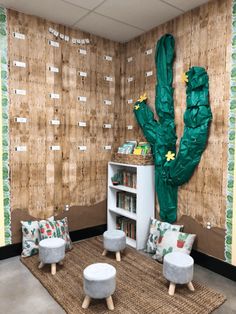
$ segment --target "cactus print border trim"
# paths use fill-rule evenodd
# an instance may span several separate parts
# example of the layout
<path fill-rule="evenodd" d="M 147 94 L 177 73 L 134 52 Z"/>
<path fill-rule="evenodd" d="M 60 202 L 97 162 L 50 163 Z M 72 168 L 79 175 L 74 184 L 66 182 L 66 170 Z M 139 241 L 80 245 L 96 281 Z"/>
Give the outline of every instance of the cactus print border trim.
<path fill-rule="evenodd" d="M 232 37 L 231 74 L 231 80 L 230 84 L 231 88 L 230 95 L 230 102 L 229 121 L 228 142 L 229 140 L 228 149 L 228 167 L 227 190 L 227 197 L 226 220 L 226 224 L 225 247 L 225 259 L 228 263 L 232 264 L 232 226 L 234 202 L 234 191 L 235 187 L 234 182 L 235 170 L 236 172 L 235 165 L 235 124 L 236 116 L 235 112 L 236 106 L 236 0 L 232 0 Z"/>
<path fill-rule="evenodd" d="M 0 37 L 1 59 L 1 91 L 2 115 L 2 170 L 3 188 L 3 197 L 4 219 L 5 245 L 11 244 L 11 223 L 10 200 L 10 195 L 9 172 L 9 109 L 8 86 L 8 64 L 7 53 L 8 45 L 7 22 L 7 10 L 3 8 L 0 8 Z"/>

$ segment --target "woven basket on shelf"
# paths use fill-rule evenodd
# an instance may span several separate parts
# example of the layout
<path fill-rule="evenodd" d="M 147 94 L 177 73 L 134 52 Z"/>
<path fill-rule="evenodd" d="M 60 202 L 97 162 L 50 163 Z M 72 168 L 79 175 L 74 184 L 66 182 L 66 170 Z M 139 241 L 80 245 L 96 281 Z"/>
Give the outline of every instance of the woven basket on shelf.
<path fill-rule="evenodd" d="M 113 161 L 120 163 L 130 164 L 137 165 L 152 165 L 154 164 L 153 160 L 153 156 L 151 154 L 145 155 L 146 156 L 141 155 L 125 154 L 115 153 L 112 158 L 112 162 Z"/>

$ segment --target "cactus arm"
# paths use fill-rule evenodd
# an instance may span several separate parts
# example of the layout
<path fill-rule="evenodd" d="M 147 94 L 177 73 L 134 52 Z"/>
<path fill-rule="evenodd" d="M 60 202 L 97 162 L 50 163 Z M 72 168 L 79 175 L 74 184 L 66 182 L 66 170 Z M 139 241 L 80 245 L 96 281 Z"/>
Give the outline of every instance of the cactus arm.
<path fill-rule="evenodd" d="M 180 142 L 180 146 L 178 154 L 175 160 L 170 163 L 165 165 L 164 168 L 165 175 L 168 179 L 169 184 L 178 186 L 187 182 L 191 177 L 200 160 L 207 143 L 209 125 L 212 119 L 212 115 L 209 103 L 209 92 L 208 75 L 204 68 L 198 67 L 193 67 L 188 71 L 187 94 L 187 107 L 184 116 L 184 124 L 185 122 L 184 132 Z"/>
<path fill-rule="evenodd" d="M 153 146 L 156 140 L 158 127 L 158 122 L 154 119 L 154 115 L 150 107 L 146 104 L 146 100 L 142 100 L 144 101 L 137 101 L 135 104 L 134 108 L 134 112 L 136 119 L 142 130 L 147 141 Z"/>

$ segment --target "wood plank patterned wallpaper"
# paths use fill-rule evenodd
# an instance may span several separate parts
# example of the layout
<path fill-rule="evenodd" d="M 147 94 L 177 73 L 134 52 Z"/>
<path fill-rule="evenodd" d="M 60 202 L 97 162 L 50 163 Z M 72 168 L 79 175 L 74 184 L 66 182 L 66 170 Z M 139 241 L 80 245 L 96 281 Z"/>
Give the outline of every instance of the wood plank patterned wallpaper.
<path fill-rule="evenodd" d="M 190 181 L 179 189 L 178 200 L 178 214 L 180 221 L 184 223 L 186 231 L 198 233 L 197 247 L 203 251 L 223 259 L 224 255 L 224 247 L 226 199 L 227 163 L 228 131 L 228 120 L 230 92 L 231 11 L 231 0 L 213 0 L 162 25 L 127 43 L 123 52 L 122 72 L 123 82 L 122 96 L 125 112 L 124 124 L 134 125 L 133 130 L 126 130 L 125 139 L 137 138 L 144 139 L 141 131 L 134 118 L 132 105 L 127 104 L 130 99 L 136 100 L 142 93 L 147 92 L 149 105 L 154 109 L 156 76 L 155 62 L 154 58 L 157 39 L 166 33 L 170 33 L 174 35 L 176 43 L 176 56 L 174 64 L 174 79 L 173 84 L 175 88 L 174 98 L 175 108 L 175 118 L 179 143 L 183 130 L 183 116 L 186 104 L 185 84 L 181 83 L 181 75 L 192 66 L 201 66 L 206 68 L 209 74 L 210 94 L 210 102 L 213 114 L 213 121 L 211 125 L 208 144 L 199 165 Z M 207 221 L 211 223 L 212 230 L 206 229 Z M 152 71 L 153 75 L 147 77 L 145 73 Z"/>
<path fill-rule="evenodd" d="M 123 45 L 49 22 L 42 19 L 9 10 L 8 14 L 10 75 L 9 80 L 10 102 L 10 129 L 11 151 L 10 163 L 11 179 L 11 207 L 13 212 L 21 210 L 38 219 L 62 212 L 65 204 L 80 206 L 87 208 L 106 200 L 106 169 L 112 153 L 125 139 L 144 139 L 134 117 L 132 109 L 135 101 L 145 90 L 148 94 L 150 106 L 154 107 L 156 75 L 154 58 L 156 42 L 164 34 L 168 32 L 174 35 L 176 42 L 176 57 L 174 65 L 175 111 L 178 141 L 183 131 L 183 115 L 185 108 L 185 87 L 181 80 L 181 74 L 194 65 L 206 67 L 210 80 L 210 99 L 213 116 L 208 145 L 199 166 L 190 181 L 179 189 L 179 220 L 184 223 L 186 232 L 195 232 L 198 236 L 196 248 L 208 254 L 224 259 L 225 212 L 226 208 L 227 143 L 230 70 L 231 0 L 214 0 L 172 20 Z M 73 38 L 89 38 L 92 43 L 82 48 L 87 50 L 87 55 L 80 54 L 78 45 L 60 40 L 58 48 L 48 45 L 48 40 L 56 40 L 48 31 L 49 27 Z M 71 219 L 74 231 L 79 222 L 76 209 Z M 12 36 L 13 31 L 26 34 L 26 40 L 19 40 Z M 21 61 L 26 63 L 26 68 L 15 67 L 12 61 Z M 15 95 L 14 89 L 26 89 L 26 95 Z M 16 123 L 15 117 L 27 117 L 27 123 Z M 53 145 L 61 146 L 61 151 L 52 151 L 48 148 Z M 59 73 L 49 72 L 49 66 L 59 67 Z M 23 152 L 14 151 L 17 146 L 26 146 L 27 150 Z M 50 99 L 49 93 L 59 94 L 60 99 Z M 60 119 L 60 125 L 49 124 L 52 119 Z M 77 101 L 78 96 L 88 97 L 86 102 Z M 112 124 L 111 130 L 102 128 L 104 123 Z M 113 82 L 106 82 L 103 76 L 112 76 Z M 78 145 L 87 147 L 87 151 L 83 152 L 77 149 Z M 112 145 L 112 151 L 103 150 L 105 145 Z M 86 122 L 86 127 L 78 127 L 78 121 Z M 112 56 L 112 61 L 103 60 L 104 55 Z M 80 77 L 78 71 L 86 72 L 88 77 Z M 206 229 L 207 221 L 213 225 L 211 230 Z M 110 100 L 112 105 L 104 105 L 104 100 Z M 97 214 L 94 210 L 87 219 Z M 151 71 L 152 75 L 144 76 Z M 86 225 L 83 219 L 82 227 Z"/>
<path fill-rule="evenodd" d="M 106 199 L 106 187 L 107 163 L 111 158 L 111 154 L 120 141 L 119 124 L 117 120 L 119 115 L 120 83 L 120 44 L 52 23 L 39 18 L 8 10 L 9 46 L 9 58 L 10 130 L 11 152 L 10 162 L 11 176 L 11 205 L 12 211 L 19 209 L 27 211 L 34 218 L 43 218 L 62 211 L 65 204 L 85 206 L 96 204 Z M 50 27 L 70 37 L 69 42 L 55 38 L 49 31 Z M 77 45 L 72 43 L 71 38 L 89 38 L 91 43 L 87 45 Z M 26 34 L 24 40 L 18 39 L 13 36 L 13 32 Z M 59 47 L 54 47 L 48 44 L 48 39 L 59 42 Z M 26 68 L 18 67 L 14 65 L 14 61 L 25 62 Z M 27 119 L 26 123 L 16 123 L 16 117 L 22 117 Z M 15 89 L 26 90 L 26 95 L 15 94 Z M 57 67 L 60 72 L 54 73 L 49 70 L 50 66 Z M 50 93 L 58 94 L 60 99 L 50 99 Z M 26 146 L 26 151 L 15 151 L 18 146 Z M 51 146 L 60 146 L 60 150 L 56 151 L 49 150 Z M 60 120 L 60 125 L 51 124 L 50 120 Z M 86 146 L 87 151 L 80 151 L 77 146 Z M 79 96 L 86 97 L 86 102 L 77 100 Z M 111 128 L 104 129 L 102 124 L 111 124 Z M 106 55 L 112 57 L 112 61 L 103 60 Z M 105 76 L 112 77 L 112 81 L 104 81 Z M 112 145 L 112 150 L 105 150 L 104 146 Z M 85 122 L 87 126 L 78 126 L 78 122 Z M 80 76 L 79 71 L 86 72 L 86 76 Z M 109 100 L 111 104 L 105 105 L 103 100 Z M 80 53 L 79 49 L 86 50 L 86 54 Z"/>

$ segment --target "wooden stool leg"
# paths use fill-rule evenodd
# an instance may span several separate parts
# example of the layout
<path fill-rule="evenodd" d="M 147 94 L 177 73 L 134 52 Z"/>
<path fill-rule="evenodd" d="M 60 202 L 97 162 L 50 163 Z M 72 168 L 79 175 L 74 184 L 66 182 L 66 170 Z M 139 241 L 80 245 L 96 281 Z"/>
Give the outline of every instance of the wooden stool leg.
<path fill-rule="evenodd" d="M 189 282 L 187 285 L 190 291 L 195 291 L 195 289 L 192 283 L 193 282 Z"/>
<path fill-rule="evenodd" d="M 90 297 L 86 295 L 82 304 L 82 308 L 85 309 L 87 309 L 89 306 L 91 299 Z"/>
<path fill-rule="evenodd" d="M 40 270 L 44 265 L 44 263 L 42 262 L 41 261 L 38 267 Z"/>
<path fill-rule="evenodd" d="M 61 260 L 61 262 L 60 260 L 58 264 L 62 266 L 63 264 L 63 260 Z"/>
<path fill-rule="evenodd" d="M 52 263 L 51 266 L 51 274 L 54 275 L 56 274 L 56 263 Z"/>
<path fill-rule="evenodd" d="M 108 251 L 104 249 L 103 254 L 102 252 L 102 256 L 106 256 L 107 252 Z"/>
<path fill-rule="evenodd" d="M 107 306 L 109 310 L 114 310 L 114 306 L 112 298 L 112 296 L 110 296 L 107 298 L 106 299 Z"/>
<path fill-rule="evenodd" d="M 116 251 L 116 260 L 120 262 L 121 261 L 121 257 L 120 252 L 119 250 L 117 253 Z"/>
<path fill-rule="evenodd" d="M 168 292 L 170 296 L 173 296 L 175 292 L 175 284 L 171 282 L 170 281 L 169 290 Z"/>

